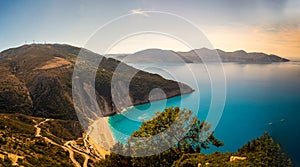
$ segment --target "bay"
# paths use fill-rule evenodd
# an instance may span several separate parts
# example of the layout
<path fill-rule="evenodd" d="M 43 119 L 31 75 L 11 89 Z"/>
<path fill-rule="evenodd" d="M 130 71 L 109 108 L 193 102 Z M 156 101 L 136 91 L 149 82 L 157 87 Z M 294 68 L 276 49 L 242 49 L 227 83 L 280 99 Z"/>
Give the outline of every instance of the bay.
<path fill-rule="evenodd" d="M 226 95 L 225 104 L 221 119 L 216 126 L 215 132 L 215 136 L 226 144 L 222 147 L 218 148 L 212 147 L 202 152 L 209 153 L 216 151 L 225 152 L 234 152 L 250 140 L 260 136 L 266 131 L 279 143 L 284 150 L 292 159 L 296 166 L 300 166 L 300 130 L 300 63 L 296 62 L 291 62 L 287 63 L 261 64 L 245 64 L 223 63 L 224 74 L 226 81 Z M 139 64 L 131 64 L 136 68 L 145 70 L 152 73 L 156 73 L 166 78 L 176 80 L 187 84 L 194 88 L 196 91 L 190 94 L 140 105 L 130 108 L 121 114 L 115 115 L 109 118 L 109 122 L 111 129 L 116 141 L 125 143 L 129 135 L 140 127 L 142 120 L 147 120 L 154 116 L 156 111 L 162 111 L 165 107 L 176 106 L 197 112 L 197 117 L 201 120 L 205 120 L 208 113 L 211 107 L 212 91 L 216 91 L 212 85 L 211 79 L 204 64 Z M 220 70 L 220 64 L 212 64 L 210 70 Z"/>

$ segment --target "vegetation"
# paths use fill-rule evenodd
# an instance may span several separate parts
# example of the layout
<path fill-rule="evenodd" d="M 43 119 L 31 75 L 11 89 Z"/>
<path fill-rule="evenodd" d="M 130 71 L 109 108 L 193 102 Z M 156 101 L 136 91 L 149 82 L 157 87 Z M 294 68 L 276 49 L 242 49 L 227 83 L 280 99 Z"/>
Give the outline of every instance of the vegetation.
<path fill-rule="evenodd" d="M 291 159 L 288 158 L 286 154 L 282 151 L 279 144 L 275 143 L 275 142 L 272 137 L 270 137 L 267 133 L 263 133 L 262 137 L 252 140 L 252 142 L 248 142 L 248 143 L 238 150 L 238 154 L 242 156 L 246 156 L 249 157 L 247 161 L 244 162 L 245 165 L 260 166 L 292 166 L 292 164 Z"/>
<path fill-rule="evenodd" d="M 117 143 L 113 148 L 113 152 L 103 160 L 96 162 L 89 160 L 89 165 L 100 166 L 166 166 L 171 166 L 175 167 L 184 166 L 197 166 L 201 163 L 201 166 L 266 166 L 292 166 L 292 162 L 280 148 L 280 146 L 266 133 L 259 138 L 257 138 L 246 144 L 236 152 L 232 153 L 222 153 L 216 152 L 209 154 L 203 154 L 200 150 L 207 149 L 212 146 L 221 146 L 224 144 L 213 136 L 213 132 L 209 130 L 209 124 L 198 120 L 190 116 L 193 114 L 188 110 L 180 110 L 178 107 L 165 109 L 164 112 L 158 112 L 155 117 L 151 120 L 143 122 L 139 130 L 135 131 L 126 144 Z M 33 126 L 45 119 L 18 114 L 0 114 L 0 166 L 12 166 L 12 160 L 8 155 L 10 154 L 18 158 L 16 162 L 20 165 L 27 166 L 64 166 L 68 167 L 73 165 L 69 157 L 69 152 L 58 146 L 50 143 L 39 137 L 35 137 L 36 130 Z M 72 136 L 76 137 L 69 128 L 73 128 L 68 121 L 56 120 L 52 120 L 40 125 L 42 129 L 41 134 L 60 144 L 66 141 L 64 139 L 72 139 Z M 182 139 L 177 142 L 169 149 L 165 150 L 158 154 L 151 155 L 144 157 L 138 157 L 139 154 L 145 154 L 157 151 L 157 147 L 145 147 L 145 145 L 152 144 L 157 144 L 158 139 L 169 139 L 175 137 L 176 133 L 189 127 L 191 127 Z M 169 138 L 165 136 L 162 138 L 154 138 L 153 140 L 145 141 L 150 143 L 139 143 L 133 144 L 134 137 L 150 137 L 165 131 L 169 132 Z M 82 164 L 84 160 L 82 155 L 75 153 L 74 157 L 78 162 Z M 204 142 L 200 137 L 204 134 L 211 134 Z M 124 156 L 125 152 L 130 152 L 134 157 Z M 231 161 L 232 156 L 243 158 Z M 173 127 L 173 131 L 168 131 L 169 127 L 174 126 L 175 122 L 177 126 Z M 158 143 L 169 144 L 165 140 Z M 116 150 L 124 155 L 115 154 Z M 66 135 L 61 134 L 66 132 Z"/>
<path fill-rule="evenodd" d="M 51 121 L 49 121 L 44 124 L 40 126 L 43 129 L 47 129 L 48 133 L 45 132 L 47 137 L 52 138 L 50 135 L 50 137 L 46 134 L 52 134 L 52 136 L 56 136 L 55 137 L 65 141 L 69 140 L 76 139 L 82 136 L 83 130 L 80 125 L 78 121 L 68 120 L 60 120 L 56 119 L 55 121 L 54 119 Z"/>
<path fill-rule="evenodd" d="M 83 164 L 84 162 L 84 157 L 82 155 L 75 152 L 74 155 L 74 157 L 78 163 Z"/>
<path fill-rule="evenodd" d="M 27 93 L 27 90 L 25 84 L 16 77 L 14 75 L 10 75 L 9 69 L 4 67 L 1 67 L 1 64 L 0 66 L 0 113 L 16 113 L 14 112 L 25 113 L 29 111 L 30 111 L 31 107 L 29 96 Z"/>
<path fill-rule="evenodd" d="M 215 152 L 211 154 L 185 154 L 179 159 L 173 163 L 172 167 L 187 166 L 196 166 L 199 164 L 206 165 L 204 164 L 209 164 L 209 166 L 221 166 L 227 167 L 225 166 L 231 167 L 235 166 L 237 167 L 241 166 L 266 167 L 272 166 L 285 167 L 289 167 L 293 166 L 291 160 L 287 157 L 285 153 L 283 153 L 278 144 L 274 142 L 274 140 L 266 133 L 259 138 L 257 138 L 249 142 L 236 152 L 234 153 L 223 153 Z M 240 160 L 230 161 L 231 156 L 240 157 L 245 157 L 245 160 Z"/>
<path fill-rule="evenodd" d="M 193 123 L 189 132 L 171 148 L 158 154 L 144 157 L 132 157 L 120 155 L 115 153 L 122 151 L 125 153 L 129 151 L 139 151 L 139 148 L 143 148 L 148 143 L 141 143 L 137 146 L 129 144 L 133 137 L 146 137 L 153 136 L 167 129 L 175 121 L 179 118 L 180 122 L 189 120 L 187 117 L 191 115 L 191 111 L 181 110 L 177 108 L 167 108 L 164 112 L 158 113 L 156 115 L 152 120 L 144 122 L 143 123 L 139 130 L 134 132 L 129 140 L 126 144 L 117 143 L 112 149 L 111 154 L 106 156 L 106 158 L 98 163 L 97 166 L 112 166 L 110 167 L 119 166 L 171 166 L 175 167 L 188 166 L 212 166 L 260 166 L 264 167 L 273 166 L 283 166 L 287 167 L 292 166 L 292 162 L 280 148 L 280 146 L 266 133 L 261 137 L 253 140 L 241 148 L 237 152 L 231 153 L 222 153 L 216 152 L 209 154 L 202 154 L 200 149 L 206 149 L 213 145 L 218 147 L 223 145 L 223 143 L 214 137 L 213 133 L 204 141 L 199 140 L 199 136 L 204 132 L 208 132 L 210 127 L 208 123 L 200 121 L 196 119 L 190 119 Z M 138 152 L 131 152 L 133 156 Z M 147 151 L 153 151 L 150 147 Z M 180 130 L 175 128 L 176 131 Z"/>
<path fill-rule="evenodd" d="M 0 165 L 7 166 L 12 166 L 12 161 L 8 154 L 12 155 L 16 157 L 23 157 L 17 159 L 17 164 L 30 167 L 41 166 L 62 166 L 71 167 L 72 163 L 69 157 L 69 153 L 65 150 L 60 147 L 47 142 L 42 138 L 35 137 L 36 130 L 34 127 L 35 124 L 42 121 L 42 118 L 33 117 L 20 114 L 0 114 L 0 157 L 4 157 L 4 159 L 0 158 Z M 51 135 L 55 136 L 49 132 L 45 132 Z M 59 128 L 64 128 L 61 124 Z M 62 141 L 64 139 L 58 139 Z"/>
<path fill-rule="evenodd" d="M 201 149 L 207 149 L 212 145 L 219 147 L 223 145 L 223 143 L 214 137 L 213 132 L 209 132 L 209 126 L 206 122 L 201 122 L 195 117 L 191 117 L 193 112 L 186 110 L 181 110 L 177 107 L 173 108 L 168 108 L 163 111 L 165 112 L 158 112 L 152 120 L 144 122 L 143 123 L 139 130 L 135 131 L 131 136 L 127 144 L 124 145 L 120 143 L 117 143 L 112 150 L 112 153 L 108 156 L 104 160 L 99 162 L 98 166 L 170 166 L 184 154 L 189 153 L 200 153 Z M 168 141 L 172 141 L 180 135 L 186 130 L 188 130 L 189 127 L 190 129 L 183 138 L 176 142 L 171 148 L 164 151 L 160 153 L 145 157 L 128 157 L 114 153 L 116 152 L 120 153 L 120 149 L 123 153 L 130 152 L 134 156 L 143 155 L 148 154 L 145 152 L 157 152 L 160 146 L 169 145 Z M 161 138 L 155 138 L 151 140 L 141 143 L 137 143 L 132 146 L 131 141 L 136 137 L 150 137 L 165 131 L 167 131 L 168 135 Z M 208 138 L 202 138 L 203 134 L 207 134 Z M 151 144 L 156 146 L 152 147 L 148 147 L 146 146 Z"/>
<path fill-rule="evenodd" d="M 73 69 L 77 56 L 82 49 L 68 45 L 50 44 L 32 44 L 6 50 L 0 53 L 0 113 L 21 113 L 34 116 L 49 118 L 69 120 L 77 120 L 77 117 L 72 99 L 72 81 Z M 110 58 L 106 58 L 87 50 L 83 49 L 85 54 L 89 57 L 89 60 L 82 62 L 83 73 L 86 67 L 90 68 L 91 63 L 99 67 L 95 79 L 95 92 L 100 108 L 104 115 L 109 115 L 116 112 L 121 108 L 116 108 L 111 96 L 111 80 L 113 75 L 119 76 L 124 80 L 129 81 L 120 83 L 121 88 L 119 92 L 123 98 L 123 93 L 127 96 L 128 92 L 122 92 L 121 90 L 129 85 L 130 90 L 129 95 L 134 105 L 148 102 L 148 93 L 154 88 L 160 88 L 165 91 L 166 97 L 171 97 L 185 93 L 189 93 L 193 91 L 191 88 L 184 84 L 162 78 L 161 76 L 140 71 L 121 62 Z M 86 83 L 90 83 L 90 79 L 86 73 L 79 77 L 86 82 L 85 77 L 89 79 Z M 103 58 L 99 66 L 92 60 L 101 57 Z M 121 106 L 125 108 L 129 106 L 120 101 Z M 116 67 L 123 67 L 121 71 L 116 72 Z M 131 80 L 130 75 L 136 73 Z M 78 86 L 83 89 L 83 84 Z M 180 91 L 179 86 L 184 89 Z"/>

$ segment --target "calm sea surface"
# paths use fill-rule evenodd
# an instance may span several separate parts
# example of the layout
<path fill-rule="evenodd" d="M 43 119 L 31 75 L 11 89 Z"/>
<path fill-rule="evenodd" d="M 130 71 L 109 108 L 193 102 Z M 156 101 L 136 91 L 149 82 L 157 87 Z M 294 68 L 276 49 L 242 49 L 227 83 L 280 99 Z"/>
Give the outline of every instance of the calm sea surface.
<path fill-rule="evenodd" d="M 294 62 L 289 63 L 263 64 L 239 64 L 227 63 L 223 65 L 226 81 L 226 97 L 224 110 L 215 130 L 215 136 L 224 142 L 225 146 L 218 148 L 213 147 L 203 152 L 208 153 L 214 151 L 229 152 L 233 152 L 245 144 L 252 139 L 261 136 L 263 132 L 268 131 L 294 161 L 295 165 L 300 166 L 300 68 L 300 63 Z M 165 65 L 151 65 L 155 67 L 144 69 L 150 65 L 134 65 L 137 68 L 162 75 L 164 78 L 174 79 L 187 84 L 197 90 L 194 93 L 138 106 L 131 108 L 121 114 L 115 115 L 109 118 L 109 123 L 115 138 L 118 141 L 125 142 L 127 138 L 131 133 L 139 128 L 141 121 L 149 119 L 154 115 L 156 111 L 161 111 L 165 108 L 171 106 L 177 106 L 198 112 L 197 115 L 200 120 L 205 120 L 210 108 L 213 88 L 207 70 L 203 64 Z M 220 65 L 211 65 L 211 70 L 219 69 Z"/>

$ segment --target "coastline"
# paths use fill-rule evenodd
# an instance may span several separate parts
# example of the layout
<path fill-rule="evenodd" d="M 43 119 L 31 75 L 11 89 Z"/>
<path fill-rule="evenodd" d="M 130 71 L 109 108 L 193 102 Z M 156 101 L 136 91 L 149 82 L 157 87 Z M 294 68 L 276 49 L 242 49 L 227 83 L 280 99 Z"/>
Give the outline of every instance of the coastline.
<path fill-rule="evenodd" d="M 89 140 L 93 146 L 99 153 L 103 158 L 107 155 L 110 154 L 110 149 L 115 143 L 114 137 L 110 128 L 110 126 L 108 122 L 108 117 L 102 117 L 97 119 L 89 128 Z"/>
<path fill-rule="evenodd" d="M 130 109 L 134 108 L 135 105 L 131 105 L 133 106 L 130 106 L 126 108 L 125 108 L 121 111 L 115 114 L 121 114 L 129 110 Z M 109 117 L 108 116 L 108 118 L 109 118 Z"/>
<path fill-rule="evenodd" d="M 190 91 L 186 91 L 182 93 L 170 95 L 166 98 L 157 98 L 153 100 L 149 101 L 149 100 L 144 102 L 140 101 L 140 102 L 133 105 L 125 108 L 119 112 L 118 112 L 108 115 L 98 118 L 89 128 L 89 140 L 91 144 L 104 159 L 106 155 L 110 154 L 110 148 L 112 148 L 116 141 L 109 123 L 109 119 L 111 115 L 112 116 L 116 114 L 121 114 L 133 108 L 134 106 L 146 104 L 148 103 L 157 101 L 171 98 L 192 93 L 196 90 L 192 89 Z"/>
<path fill-rule="evenodd" d="M 149 103 L 162 100 L 168 99 L 179 96 L 193 93 L 194 91 L 195 93 L 195 89 L 191 88 L 190 90 L 185 90 L 185 91 L 173 94 L 168 94 L 170 95 L 166 98 L 162 97 L 161 98 L 157 98 L 150 100 L 148 99 L 144 101 L 137 101 L 133 103 L 134 104 L 130 106 L 125 108 L 120 111 L 116 112 L 112 112 L 108 114 L 104 114 L 103 117 L 108 117 L 112 116 L 116 114 L 121 114 L 127 111 L 135 106 L 136 106 Z"/>

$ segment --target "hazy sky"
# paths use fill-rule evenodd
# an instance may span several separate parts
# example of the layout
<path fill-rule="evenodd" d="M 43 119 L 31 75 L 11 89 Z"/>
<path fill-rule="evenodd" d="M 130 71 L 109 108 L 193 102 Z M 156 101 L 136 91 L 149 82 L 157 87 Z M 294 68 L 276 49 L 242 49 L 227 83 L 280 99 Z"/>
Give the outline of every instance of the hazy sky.
<path fill-rule="evenodd" d="M 276 54 L 280 56 L 292 59 L 300 59 L 300 0 L 217 0 L 213 1 L 189 0 L 140 0 L 98 1 L 70 0 L 53 0 L 49 1 L 29 0 L 0 0 L 0 50 L 21 45 L 25 43 L 32 43 L 33 41 L 41 43 L 65 43 L 78 46 L 83 46 L 92 34 L 101 26 L 113 19 L 125 14 L 134 13 L 143 15 L 143 11 L 153 10 L 174 13 L 187 19 L 197 26 L 207 37 L 215 48 L 230 51 L 242 49 L 249 51 L 265 52 L 271 54 Z M 158 47 L 165 49 L 182 50 L 187 50 L 176 42 L 160 37 L 146 35 L 145 37 L 135 37 L 122 42 L 111 51 L 114 52 L 130 52 L 137 51 L 137 48 Z M 152 44 L 151 41 L 165 41 Z"/>

